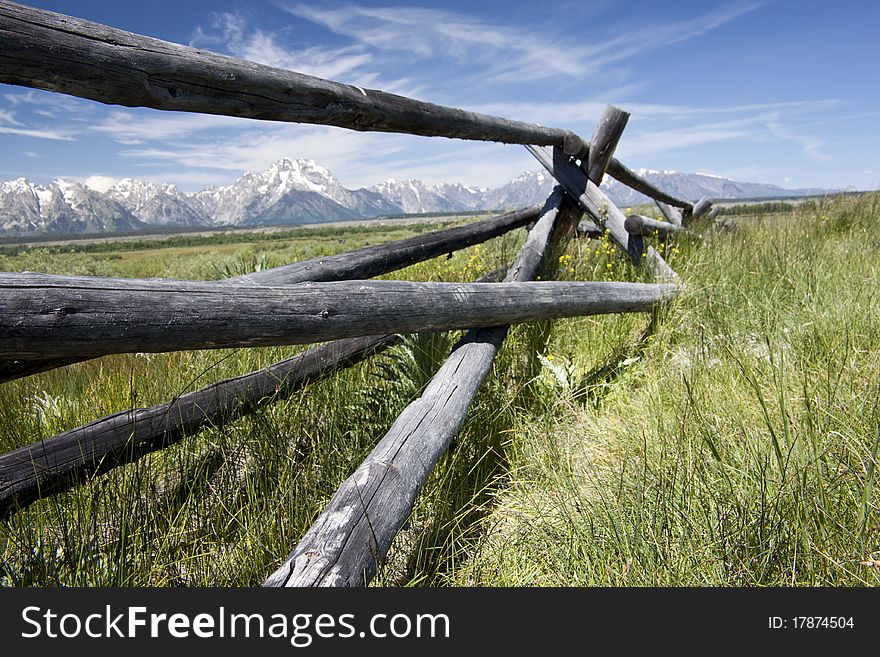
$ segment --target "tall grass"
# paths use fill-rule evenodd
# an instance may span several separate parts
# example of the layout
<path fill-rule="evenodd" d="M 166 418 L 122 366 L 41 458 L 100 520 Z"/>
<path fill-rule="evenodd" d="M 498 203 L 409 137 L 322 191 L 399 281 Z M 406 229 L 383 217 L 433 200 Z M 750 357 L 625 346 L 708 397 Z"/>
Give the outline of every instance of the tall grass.
<path fill-rule="evenodd" d="M 743 222 L 735 234 L 717 234 L 701 245 L 686 245 L 677 265 L 689 291 L 660 315 L 660 324 L 640 350 L 632 343 L 630 364 L 617 370 L 601 396 L 576 387 L 549 385 L 545 402 L 553 410 L 538 417 L 525 413 L 513 442 L 512 480 L 495 491 L 495 510 L 486 518 L 480 551 L 449 580 L 455 583 L 556 585 L 866 585 L 880 582 L 874 560 L 880 550 L 880 526 L 875 472 L 880 424 L 880 301 L 877 294 L 880 198 L 872 195 L 826 202 L 803 212 Z M 571 352 L 569 361 L 587 360 L 597 342 L 573 333 L 571 322 L 557 324 L 552 349 Z"/>

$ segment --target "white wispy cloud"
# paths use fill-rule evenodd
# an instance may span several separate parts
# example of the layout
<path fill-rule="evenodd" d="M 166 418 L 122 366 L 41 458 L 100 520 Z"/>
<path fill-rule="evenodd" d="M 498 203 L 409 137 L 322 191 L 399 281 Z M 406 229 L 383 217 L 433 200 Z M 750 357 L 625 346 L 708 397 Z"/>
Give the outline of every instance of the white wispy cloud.
<path fill-rule="evenodd" d="M 375 55 L 358 43 L 340 48 L 333 48 L 316 45 L 305 47 L 297 47 L 286 44 L 279 34 L 250 27 L 244 18 L 235 14 L 224 12 L 215 15 L 210 25 L 197 27 L 191 40 L 191 45 L 217 49 L 239 58 L 322 78 L 354 84 L 364 87 L 377 87 L 397 93 L 411 94 L 415 88 L 408 77 L 383 76 L 381 63 L 377 62 Z"/>
<path fill-rule="evenodd" d="M 64 132 L 55 130 L 45 129 L 34 129 L 20 128 L 5 126 L 0 126 L 0 133 L 7 134 L 59 141 L 73 141 L 74 137 Z"/>
<path fill-rule="evenodd" d="M 114 110 L 103 116 L 90 127 L 92 131 L 109 137 L 120 143 L 128 145 L 138 145 L 153 141 L 164 141 L 184 139 L 200 133 L 226 128 L 248 128 L 259 122 L 249 119 L 216 115 L 162 112 L 158 110 L 140 110 L 118 111 Z"/>
<path fill-rule="evenodd" d="M 644 129 L 630 135 L 626 142 L 621 141 L 618 151 L 619 155 L 629 161 L 641 159 L 652 155 L 685 149 L 706 144 L 751 138 L 757 121 L 751 118 L 731 121 L 707 123 L 674 128 L 662 127 Z"/>
<path fill-rule="evenodd" d="M 823 150 L 824 140 L 794 127 L 783 123 L 777 114 L 774 114 L 765 121 L 766 128 L 777 138 L 793 142 L 799 145 L 804 155 L 817 162 L 827 162 L 830 158 Z"/>
<path fill-rule="evenodd" d="M 15 119 L 15 116 L 13 112 L 0 108 L 0 124 L 4 124 L 16 126 L 21 125 L 21 123 Z"/>
<path fill-rule="evenodd" d="M 474 111 L 540 124 L 575 129 L 581 126 L 592 128 L 610 102 L 629 112 L 636 121 L 648 120 L 653 121 L 663 120 L 692 122 L 696 120 L 727 115 L 745 115 L 757 117 L 776 110 L 790 116 L 811 115 L 823 115 L 829 110 L 845 105 L 842 99 L 826 99 L 729 105 L 720 106 L 648 103 L 638 100 L 626 100 L 639 85 L 630 85 L 603 92 L 603 101 L 595 97 L 576 99 L 567 102 L 551 101 L 510 101 L 481 103 L 468 107 Z"/>
<path fill-rule="evenodd" d="M 518 82 L 562 76 L 580 78 L 604 69 L 611 63 L 631 58 L 642 53 L 700 36 L 758 7 L 758 3 L 739 4 L 686 20 L 636 27 L 610 37 L 597 39 L 592 36 L 577 40 L 554 33 L 537 33 L 525 27 L 494 23 L 446 10 L 415 7 L 369 7 L 353 4 L 332 9 L 308 5 L 279 2 L 279 6 L 294 15 L 319 25 L 377 51 L 404 53 L 416 59 L 430 59 L 436 62 L 456 61 L 474 69 L 482 79 L 497 82 Z"/>
<path fill-rule="evenodd" d="M 4 94 L 4 96 L 10 104 L 17 105 L 21 103 L 33 102 L 37 92 L 34 89 L 26 92 L 16 92 Z"/>

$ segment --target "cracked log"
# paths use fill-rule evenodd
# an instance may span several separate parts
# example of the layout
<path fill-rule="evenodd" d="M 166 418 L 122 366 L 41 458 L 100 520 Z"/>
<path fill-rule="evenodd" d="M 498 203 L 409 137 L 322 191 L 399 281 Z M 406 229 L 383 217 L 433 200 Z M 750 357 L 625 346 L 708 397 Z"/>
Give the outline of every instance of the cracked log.
<path fill-rule="evenodd" d="M 237 59 L 124 31 L 100 24 L 3 0 L 0 4 L 0 82 L 50 90 L 110 104 L 303 123 L 331 125 L 359 131 L 377 131 L 512 143 L 562 144 L 568 131 L 540 126 L 433 104 L 379 91 L 331 81 L 291 71 Z"/>
<path fill-rule="evenodd" d="M 600 185 L 621 136 L 629 118 L 630 114 L 610 105 L 604 111 L 595 131 L 587 154 L 585 170 L 589 179 L 597 185 Z"/>

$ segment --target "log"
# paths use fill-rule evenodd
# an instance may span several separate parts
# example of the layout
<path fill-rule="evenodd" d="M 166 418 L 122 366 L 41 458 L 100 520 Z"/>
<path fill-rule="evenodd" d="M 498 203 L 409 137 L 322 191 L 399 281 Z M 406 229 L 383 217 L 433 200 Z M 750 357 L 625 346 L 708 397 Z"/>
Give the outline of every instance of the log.
<path fill-rule="evenodd" d="M 712 208 L 713 204 L 707 198 L 703 197 L 695 204 L 690 208 L 685 210 L 683 214 L 682 225 L 685 226 L 698 219 Z"/>
<path fill-rule="evenodd" d="M 589 179 L 596 185 L 600 185 L 613 154 L 629 118 L 630 114 L 610 105 L 606 108 L 594 133 L 587 156 L 587 165 L 585 170 Z"/>
<path fill-rule="evenodd" d="M 654 201 L 667 221 L 674 225 L 681 226 L 682 222 L 682 214 L 678 209 L 660 201 Z"/>
<path fill-rule="evenodd" d="M 581 159 L 588 158 L 590 144 L 572 132 L 448 107 L 233 58 L 140 35 L 74 17 L 0 0 L 0 82 L 48 90 L 109 104 L 290 122 L 330 125 L 360 131 L 376 131 L 508 143 L 558 146 Z M 608 163 L 607 172 L 621 182 L 651 197 L 684 209 L 692 204 L 666 194 L 613 158 Z"/>
<path fill-rule="evenodd" d="M 644 247 L 641 235 L 630 235 L 625 228 L 626 218 L 597 185 L 588 179 L 582 168 L 575 165 L 562 149 L 554 147 L 551 155 L 546 148 L 527 145 L 526 147 L 577 202 L 580 207 L 595 221 L 608 230 L 612 240 L 630 259 L 636 265 L 641 264 Z M 656 251 L 652 258 L 657 264 L 658 270 L 671 269 Z"/>
<path fill-rule="evenodd" d="M 43 439 L 0 456 L 0 518 L 5 518 L 39 499 L 66 491 L 89 477 L 132 462 L 146 454 L 169 446 L 197 433 L 206 427 L 232 421 L 270 402 L 289 397 L 294 392 L 399 343 L 403 337 L 398 334 L 345 339 L 308 349 L 294 356 L 248 374 L 218 382 L 149 408 L 133 409 L 102 418 L 47 439 Z M 508 270 L 504 267 L 479 278 L 480 283 L 501 280 Z"/>
<path fill-rule="evenodd" d="M 77 363 L 82 362 L 89 359 L 78 357 L 70 357 L 66 358 L 30 359 L 4 359 L 0 358 L 0 384 L 6 382 Z"/>
<path fill-rule="evenodd" d="M 541 205 L 535 205 L 482 220 L 460 227 L 446 229 L 391 242 L 367 247 L 331 256 L 324 256 L 227 279 L 221 282 L 238 285 L 280 285 L 311 281 L 331 281 L 369 278 L 396 270 L 448 253 L 481 243 L 517 228 L 526 226 L 541 214 Z M 0 383 L 83 361 L 82 357 L 69 357 L 64 359 L 20 360 L 0 360 Z"/>
<path fill-rule="evenodd" d="M 664 192 L 615 159 L 612 159 L 609 163 L 607 170 L 608 174 L 624 184 L 657 201 L 660 201 L 679 208 L 690 208 L 692 204 L 688 201 L 677 198 Z"/>
<path fill-rule="evenodd" d="M 657 233 L 662 234 L 666 234 L 676 232 L 681 232 L 682 228 L 671 223 L 658 221 L 638 214 L 628 215 L 625 221 L 625 229 L 631 235 L 649 235 Z"/>
<path fill-rule="evenodd" d="M 0 359 L 36 359 L 101 356 L 116 353 L 147 352 L 313 343 L 358 336 L 481 327 L 583 315 L 647 310 L 672 292 L 663 286 L 628 283 L 571 282 L 505 283 L 419 283 L 399 281 L 354 281 L 303 283 L 291 286 L 261 287 L 190 281 L 97 278 L 0 273 Z"/>
<path fill-rule="evenodd" d="M 506 326 L 468 331 L 435 375 L 420 398 L 407 407 L 368 457 L 340 487 L 327 506 L 288 557 L 263 584 L 270 587 L 333 586 L 364 586 L 369 582 L 399 529 L 411 512 L 416 495 L 460 428 L 472 399 L 487 374 L 507 332 Z M 524 281 L 534 278 L 553 243 L 568 237 L 576 219 L 569 206 L 560 210 L 563 194 L 556 193 L 508 273 L 505 281 Z"/>
<path fill-rule="evenodd" d="M 0 0 L 0 82 L 54 91 L 110 104 L 303 123 L 331 125 L 359 131 L 380 131 L 509 143 L 562 144 L 567 131 L 451 108 L 241 60 L 140 35 L 88 21 Z"/>
<path fill-rule="evenodd" d="M 539 204 L 471 223 L 464 226 L 437 231 L 404 239 L 366 247 L 352 251 L 331 256 L 325 256 L 231 278 L 224 281 L 231 284 L 268 286 L 281 285 L 311 281 L 315 282 L 366 279 L 393 271 L 484 242 L 531 223 L 540 216 L 542 208 Z"/>

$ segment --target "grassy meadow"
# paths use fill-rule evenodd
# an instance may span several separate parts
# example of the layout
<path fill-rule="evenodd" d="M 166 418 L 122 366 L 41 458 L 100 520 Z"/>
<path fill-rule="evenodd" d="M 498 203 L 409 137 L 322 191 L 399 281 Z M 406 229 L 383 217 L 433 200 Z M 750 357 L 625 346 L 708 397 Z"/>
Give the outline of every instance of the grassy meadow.
<path fill-rule="evenodd" d="M 880 583 L 880 494 L 874 480 L 880 436 L 880 194 L 867 194 L 799 204 L 796 209 L 767 207 L 725 213 L 738 224 L 736 231 L 716 230 L 708 219 L 693 227 L 704 239 L 684 235 L 657 246 L 686 283 L 684 294 L 657 313 L 579 318 L 514 327 L 449 454 L 439 463 L 373 583 L 386 586 L 873 585 Z M 0 524 L 0 586 L 257 586 L 286 556 L 342 482 L 426 384 L 457 338 L 452 334 L 410 336 L 404 344 L 240 419 L 208 430 L 21 511 Z M 294 347 L 128 355 L 102 358 L 0 385 L 0 451 L 7 451 L 117 411 L 159 403 L 181 393 L 270 364 L 297 351 Z M 114 276 L 214 279 L 435 230 L 438 224 L 304 229 L 280 233 L 151 241 L 0 249 L 0 270 Z M 471 280 L 511 260 L 525 237 L 521 229 L 505 237 L 385 276 L 415 280 Z M 575 280 L 645 280 L 645 274 L 627 265 L 606 240 L 575 240 L 553 265 L 557 278 Z"/>

